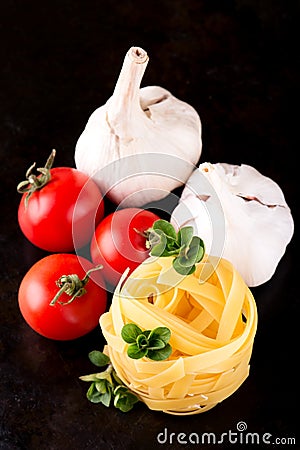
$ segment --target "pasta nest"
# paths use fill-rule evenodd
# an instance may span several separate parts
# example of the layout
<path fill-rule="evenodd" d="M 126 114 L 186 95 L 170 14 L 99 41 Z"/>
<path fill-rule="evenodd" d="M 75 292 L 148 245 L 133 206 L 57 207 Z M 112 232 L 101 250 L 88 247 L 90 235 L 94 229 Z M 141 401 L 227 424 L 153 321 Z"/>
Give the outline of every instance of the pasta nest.
<path fill-rule="evenodd" d="M 250 359 L 257 326 L 257 309 L 252 293 L 231 263 L 224 259 L 215 261 L 210 257 L 206 257 L 198 264 L 195 273 L 181 277 L 172 267 L 172 257 L 150 258 L 144 262 L 127 278 L 122 287 L 120 282 L 115 291 L 109 311 L 101 316 L 100 325 L 107 344 L 103 350 L 109 357 L 118 375 L 127 387 L 133 392 L 151 409 L 179 415 L 195 414 L 207 411 L 236 391 L 248 376 Z M 171 332 L 170 343 L 172 347 L 172 354 L 167 360 L 153 361 L 145 357 L 138 360 L 130 358 L 127 354 L 127 345 L 121 337 L 122 327 L 128 323 L 136 323 L 143 331 L 162 326 L 168 327 Z"/>

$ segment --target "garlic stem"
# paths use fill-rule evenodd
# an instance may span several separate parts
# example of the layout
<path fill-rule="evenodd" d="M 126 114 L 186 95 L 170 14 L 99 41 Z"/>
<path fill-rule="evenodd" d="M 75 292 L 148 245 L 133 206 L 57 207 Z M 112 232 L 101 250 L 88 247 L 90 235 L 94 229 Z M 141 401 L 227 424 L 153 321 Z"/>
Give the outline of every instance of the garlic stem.
<path fill-rule="evenodd" d="M 107 113 L 107 120 L 115 132 L 115 134 L 125 137 L 129 130 L 128 123 L 134 122 L 133 115 L 143 111 L 140 105 L 140 95 L 139 90 L 142 79 L 149 59 L 147 54 L 141 47 L 131 47 L 125 57 L 112 97 L 109 101 Z"/>

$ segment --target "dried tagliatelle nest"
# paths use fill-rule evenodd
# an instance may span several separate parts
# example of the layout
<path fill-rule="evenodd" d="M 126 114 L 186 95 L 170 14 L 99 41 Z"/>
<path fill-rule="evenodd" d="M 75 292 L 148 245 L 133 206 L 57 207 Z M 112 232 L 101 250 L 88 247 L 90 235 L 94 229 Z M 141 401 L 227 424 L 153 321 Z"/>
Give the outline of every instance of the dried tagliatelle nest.
<path fill-rule="evenodd" d="M 115 292 L 109 312 L 102 315 L 100 319 L 100 325 L 107 342 L 104 352 L 109 356 L 117 374 L 126 386 L 140 398 L 150 409 L 178 415 L 196 414 L 209 410 L 235 392 L 248 376 L 250 359 L 257 326 L 257 313 L 255 301 L 249 289 L 240 275 L 227 260 L 212 261 L 207 256 L 198 264 L 194 273 L 186 276 L 179 275 L 172 267 L 172 257 L 150 258 L 140 265 Z M 128 344 L 121 338 L 121 331 L 124 325 L 133 322 L 144 331 L 161 326 L 168 327 L 171 332 L 170 343 L 173 351 L 167 360 L 153 361 L 144 357 L 138 360 L 130 358 L 127 353 Z"/>

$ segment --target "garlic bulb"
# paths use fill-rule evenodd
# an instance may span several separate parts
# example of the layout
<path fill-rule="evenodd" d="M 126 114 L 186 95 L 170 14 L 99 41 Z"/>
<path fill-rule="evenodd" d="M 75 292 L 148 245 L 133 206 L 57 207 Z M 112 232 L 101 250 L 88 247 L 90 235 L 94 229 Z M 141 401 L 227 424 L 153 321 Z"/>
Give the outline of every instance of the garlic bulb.
<path fill-rule="evenodd" d="M 202 148 L 200 118 L 193 107 L 173 96 L 169 91 L 157 86 L 139 87 L 148 62 L 148 54 L 140 47 L 131 47 L 126 55 L 113 94 L 104 105 L 96 109 L 91 115 L 84 130 L 77 141 L 75 152 L 75 162 L 78 169 L 94 178 L 103 193 L 109 196 L 114 202 L 123 206 L 140 206 L 149 202 L 158 200 L 164 197 L 177 187 L 185 183 L 199 160 Z"/>
<path fill-rule="evenodd" d="M 216 164 L 202 163 L 196 171 L 192 174 L 183 191 L 179 203 L 172 213 L 171 222 L 178 228 L 184 225 L 192 225 L 196 234 L 204 240 L 208 254 L 228 259 L 241 274 L 248 286 L 258 286 L 271 278 L 292 237 L 294 229 L 294 224 L 290 209 L 285 200 L 282 190 L 274 181 L 258 172 L 255 168 L 244 164 L 240 166 L 221 163 Z"/>

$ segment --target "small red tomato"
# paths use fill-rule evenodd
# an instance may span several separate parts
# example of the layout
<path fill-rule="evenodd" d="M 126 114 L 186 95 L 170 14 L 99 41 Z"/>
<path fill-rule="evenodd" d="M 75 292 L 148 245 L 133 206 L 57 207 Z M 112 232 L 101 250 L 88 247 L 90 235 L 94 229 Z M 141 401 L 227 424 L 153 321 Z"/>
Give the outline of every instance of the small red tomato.
<path fill-rule="evenodd" d="M 106 281 L 112 285 L 116 285 L 122 274 L 127 268 L 134 269 L 149 256 L 149 249 L 146 248 L 146 242 L 147 238 L 143 234 L 147 229 L 151 228 L 154 222 L 160 218 L 157 215 L 150 211 L 138 208 L 125 208 L 112 213 L 104 218 L 97 227 L 91 241 L 90 251 L 92 259 L 94 263 L 103 265 L 103 274 Z"/>
<path fill-rule="evenodd" d="M 85 258 L 71 254 L 53 254 L 40 260 L 31 267 L 22 280 L 19 288 L 18 297 L 20 310 L 25 320 L 34 331 L 48 338 L 56 340 L 71 340 L 87 334 L 97 326 L 101 315 L 106 310 L 107 296 L 104 280 L 100 269 L 96 269 L 94 265 Z"/>
<path fill-rule="evenodd" d="M 95 182 L 85 174 L 71 167 L 65 167 L 51 168 L 55 153 L 54 151 L 43 169 L 36 169 L 42 173 L 38 176 L 32 175 L 33 165 L 27 172 L 27 180 L 19 184 L 18 191 L 23 193 L 18 210 L 18 219 L 21 230 L 30 242 L 38 247 L 50 252 L 70 252 L 85 246 L 90 240 L 96 226 L 104 216 L 104 203 L 101 192 Z"/>

